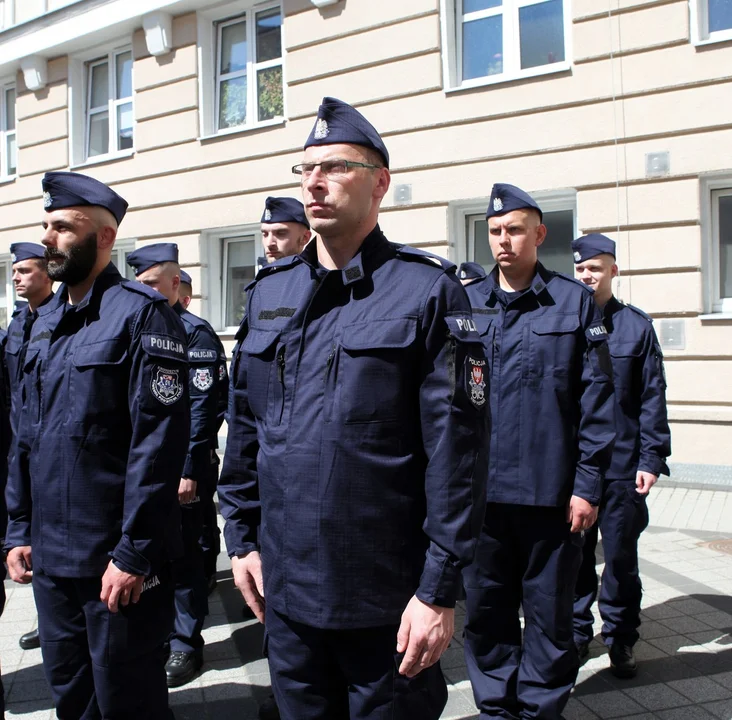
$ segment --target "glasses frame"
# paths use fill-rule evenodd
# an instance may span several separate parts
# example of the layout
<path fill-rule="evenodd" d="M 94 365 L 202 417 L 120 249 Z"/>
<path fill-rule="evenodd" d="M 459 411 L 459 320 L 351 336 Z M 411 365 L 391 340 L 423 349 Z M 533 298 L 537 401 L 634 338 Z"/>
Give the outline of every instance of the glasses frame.
<path fill-rule="evenodd" d="M 376 165 L 365 163 L 340 159 L 332 159 L 316 163 L 303 163 L 292 166 L 292 174 L 305 178 L 312 174 L 316 167 L 321 167 L 321 171 L 326 177 L 330 177 L 330 175 L 322 170 L 322 165 L 330 163 L 341 163 L 345 165 L 347 171 L 351 169 L 360 167 L 370 169 L 381 169 L 385 166 Z M 306 175 L 303 168 L 307 166 L 312 168 Z"/>

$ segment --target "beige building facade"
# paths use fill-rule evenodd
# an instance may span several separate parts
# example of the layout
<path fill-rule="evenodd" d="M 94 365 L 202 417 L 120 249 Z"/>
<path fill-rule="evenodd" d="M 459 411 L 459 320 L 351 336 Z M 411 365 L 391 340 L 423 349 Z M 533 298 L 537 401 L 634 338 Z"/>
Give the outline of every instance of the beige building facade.
<path fill-rule="evenodd" d="M 392 184 L 380 221 L 390 240 L 417 245 L 458 262 L 470 259 L 491 266 L 484 216 L 493 181 L 512 182 L 533 193 L 545 211 L 550 237 L 540 256 L 549 267 L 572 273 L 571 238 L 595 230 L 616 238 L 621 275 L 616 294 L 652 315 L 665 352 L 675 468 L 681 477 L 716 473 L 732 479 L 732 4 L 727 0 L 270 0 L 0 0 L 0 324 L 5 325 L 13 306 L 9 245 L 39 239 L 40 179 L 44 171 L 72 168 L 110 184 L 131 203 L 120 230 L 116 260 L 122 269 L 126 252 L 145 243 L 175 241 L 194 284 L 194 310 L 208 319 L 230 345 L 244 306 L 243 288 L 254 274 L 261 251 L 258 224 L 267 195 L 300 195 L 292 173 L 323 95 L 335 96 L 356 105 L 381 132 L 392 156 Z"/>

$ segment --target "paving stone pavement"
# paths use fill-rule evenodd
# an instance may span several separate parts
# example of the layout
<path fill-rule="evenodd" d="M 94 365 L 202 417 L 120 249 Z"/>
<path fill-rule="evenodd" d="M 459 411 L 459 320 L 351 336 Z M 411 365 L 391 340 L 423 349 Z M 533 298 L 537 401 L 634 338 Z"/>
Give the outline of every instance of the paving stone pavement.
<path fill-rule="evenodd" d="M 566 720 L 622 719 L 627 720 L 732 720 L 732 556 L 723 551 L 732 547 L 732 492 L 678 487 L 655 488 L 650 500 L 651 524 L 640 542 L 641 570 L 645 587 L 641 639 L 635 649 L 641 667 L 635 680 L 618 680 L 609 673 L 609 660 L 605 649 L 596 638 L 578 677 L 577 686 L 565 712 Z M 225 556 L 221 557 L 218 588 L 210 599 L 210 614 L 203 632 L 206 642 L 204 672 L 190 684 L 171 692 L 171 701 L 177 720 L 256 720 L 258 704 L 268 695 L 269 679 L 266 662 L 261 657 L 262 631 L 257 622 L 242 620 L 242 603 L 233 585 Z M 5 581 L 9 599 L 0 623 L 0 656 L 8 706 L 7 719 L 48 720 L 55 717 L 43 675 L 40 650 L 22 651 L 17 644 L 18 636 L 34 627 L 36 621 L 31 589 Z M 455 640 L 443 659 L 443 667 L 450 686 L 449 701 L 442 720 L 478 720 L 463 659 L 460 610 Z"/>

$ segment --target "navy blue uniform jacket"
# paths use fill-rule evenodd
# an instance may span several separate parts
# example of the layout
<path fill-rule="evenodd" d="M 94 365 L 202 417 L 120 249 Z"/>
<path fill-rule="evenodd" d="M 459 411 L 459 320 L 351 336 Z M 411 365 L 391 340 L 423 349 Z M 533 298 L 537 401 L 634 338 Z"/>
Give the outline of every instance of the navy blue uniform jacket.
<path fill-rule="evenodd" d="M 665 459 L 672 453 L 665 395 L 666 384 L 663 366 L 663 355 L 650 317 L 637 308 L 624 304 L 612 297 L 604 308 L 603 319 L 609 335 L 608 339 L 612 362 L 615 387 L 616 409 L 615 416 L 617 434 L 610 467 L 607 473 L 608 479 L 635 480 L 637 471 L 645 471 L 657 475 L 670 473 Z"/>
<path fill-rule="evenodd" d="M 49 575 L 65 577 L 101 577 L 112 557 L 121 569 L 145 577 L 181 552 L 180 513 L 177 495 L 189 434 L 188 371 L 184 330 L 178 317 L 160 294 L 138 283 L 128 282 L 110 263 L 84 299 L 74 307 L 67 303 L 67 291 L 63 284 L 52 301 L 39 309 L 26 353 L 23 382 L 23 407 L 7 491 L 9 522 L 6 547 L 32 545 L 34 567 Z"/>
<path fill-rule="evenodd" d="M 492 449 L 488 479 L 488 501 L 536 506 L 563 506 L 573 493 L 594 505 L 599 505 L 604 476 L 610 462 L 615 433 L 613 385 L 606 331 L 591 290 L 576 280 L 548 270 L 539 263 L 530 288 L 505 306 L 501 300 L 497 266 L 485 279 L 475 281 L 465 287 L 471 302 L 474 320 L 481 334 L 491 372 Z"/>
<path fill-rule="evenodd" d="M 369 627 L 397 623 L 411 596 L 442 606 L 454 606 L 460 585 L 460 568 L 471 561 L 484 509 L 484 478 L 489 422 L 484 352 L 470 317 L 469 303 L 451 264 L 409 247 L 389 243 L 377 226 L 345 269 L 327 272 L 318 265 L 315 242 L 300 255 L 282 260 L 261 270 L 249 294 L 247 314 L 238 334 L 231 372 L 230 426 L 219 492 L 229 555 L 239 555 L 261 548 L 267 604 L 292 619 L 319 628 Z"/>

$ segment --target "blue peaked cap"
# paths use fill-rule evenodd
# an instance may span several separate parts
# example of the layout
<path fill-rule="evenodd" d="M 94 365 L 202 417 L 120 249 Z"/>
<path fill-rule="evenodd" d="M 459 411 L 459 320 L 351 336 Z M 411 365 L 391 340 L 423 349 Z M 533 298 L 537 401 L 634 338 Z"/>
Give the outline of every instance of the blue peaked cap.
<path fill-rule="evenodd" d="M 503 215 L 516 210 L 529 208 L 537 210 L 542 221 L 543 219 L 543 213 L 538 205 L 529 194 L 516 186 L 504 183 L 497 183 L 493 185 L 489 205 L 486 212 L 486 219 L 495 216 Z"/>
<path fill-rule="evenodd" d="M 486 271 L 480 264 L 473 262 L 463 262 L 458 269 L 457 275 L 460 280 L 473 279 L 486 277 Z"/>
<path fill-rule="evenodd" d="M 356 144 L 370 148 L 380 153 L 383 158 L 385 166 L 389 168 L 389 154 L 378 132 L 359 111 L 346 103 L 335 98 L 325 97 L 319 107 L 316 122 L 305 144 L 304 149 L 313 146 L 335 144 Z"/>
<path fill-rule="evenodd" d="M 191 285 L 192 287 L 192 281 L 191 277 L 186 271 L 182 270 L 180 272 L 180 277 L 181 283 L 185 283 Z"/>
<path fill-rule="evenodd" d="M 304 207 L 302 203 L 294 198 L 286 197 L 270 197 L 266 198 L 264 211 L 261 220 L 262 223 L 276 223 L 295 222 L 303 225 L 309 229 L 309 223 L 306 217 Z"/>
<path fill-rule="evenodd" d="M 31 259 L 45 259 L 45 247 L 41 244 L 26 242 L 19 242 L 10 245 L 10 250 L 12 257 L 12 263 L 14 263 Z"/>
<path fill-rule="evenodd" d="M 178 263 L 179 254 L 177 244 L 173 243 L 158 243 L 142 247 L 132 252 L 127 255 L 127 262 L 135 271 L 136 276 L 156 265 L 167 262 L 173 262 Z"/>
<path fill-rule="evenodd" d="M 45 173 L 42 181 L 44 208 L 49 211 L 70 207 L 83 206 L 97 206 L 107 209 L 115 218 L 119 226 L 126 213 L 129 204 L 119 195 L 103 183 L 91 177 L 78 173 L 72 172 L 58 171 Z"/>
<path fill-rule="evenodd" d="M 575 264 L 580 263 L 597 256 L 601 254 L 609 254 L 616 258 L 616 243 L 611 238 L 599 233 L 592 233 L 581 237 L 572 241 L 571 246 Z"/>

